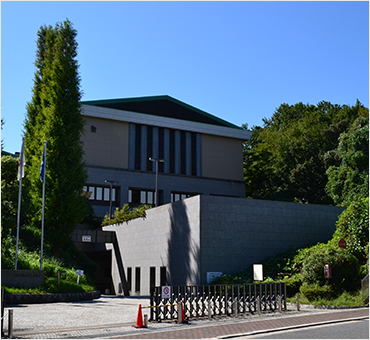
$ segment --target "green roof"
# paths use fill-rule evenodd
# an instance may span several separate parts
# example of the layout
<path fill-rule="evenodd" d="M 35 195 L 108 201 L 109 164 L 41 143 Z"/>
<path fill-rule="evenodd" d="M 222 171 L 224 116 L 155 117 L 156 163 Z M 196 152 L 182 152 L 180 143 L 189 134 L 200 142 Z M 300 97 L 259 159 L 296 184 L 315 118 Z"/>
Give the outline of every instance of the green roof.
<path fill-rule="evenodd" d="M 242 128 L 206 112 L 198 109 L 185 103 L 166 95 L 161 96 L 155 96 L 131 98 L 111 99 L 104 100 L 84 101 L 81 102 L 82 104 L 102 107 L 134 112 L 147 114 L 196 122 L 221 126 L 238 129 L 242 129 Z"/>

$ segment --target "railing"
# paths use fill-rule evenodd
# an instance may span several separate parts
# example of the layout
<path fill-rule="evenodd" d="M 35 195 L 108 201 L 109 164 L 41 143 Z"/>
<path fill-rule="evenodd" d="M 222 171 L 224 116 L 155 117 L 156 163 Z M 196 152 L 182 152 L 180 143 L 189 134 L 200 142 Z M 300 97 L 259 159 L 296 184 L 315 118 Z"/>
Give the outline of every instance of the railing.
<path fill-rule="evenodd" d="M 219 285 L 197 286 L 172 286 L 170 298 L 161 298 L 162 287 L 152 287 L 150 301 L 151 304 L 150 321 L 160 321 L 178 319 L 182 301 L 185 317 L 188 319 L 208 316 L 208 318 L 219 315 L 229 315 L 243 313 L 257 313 L 265 311 L 286 310 L 286 284 L 283 282 L 279 283 L 254 284 L 238 285 Z"/>

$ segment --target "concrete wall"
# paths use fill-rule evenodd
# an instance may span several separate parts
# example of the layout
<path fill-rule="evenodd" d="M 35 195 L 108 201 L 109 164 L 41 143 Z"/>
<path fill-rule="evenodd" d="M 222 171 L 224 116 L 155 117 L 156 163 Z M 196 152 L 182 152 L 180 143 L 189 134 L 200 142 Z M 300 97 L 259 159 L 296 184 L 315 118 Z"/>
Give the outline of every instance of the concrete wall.
<path fill-rule="evenodd" d="M 215 272 L 232 273 L 243 269 L 289 248 L 289 246 L 299 247 L 311 242 L 325 241 L 330 238 L 335 230 L 335 223 L 344 208 L 337 207 L 257 200 L 206 196 L 197 196 L 149 210 L 145 219 L 137 219 L 130 222 L 102 228 L 116 233 L 124 269 L 126 275 L 128 267 L 132 268 L 132 295 L 149 295 L 149 275 L 150 267 L 156 267 L 156 285 L 159 285 L 159 268 L 165 266 L 167 270 L 167 285 L 206 284 L 207 272 Z M 119 293 L 120 278 L 116 259 L 113 259 L 113 280 L 116 293 Z M 141 267 L 141 292 L 134 292 L 135 278 L 135 267 Z"/>
<path fill-rule="evenodd" d="M 85 132 L 83 137 L 85 156 L 85 160 L 88 165 L 105 165 L 109 164 L 110 167 L 117 167 L 128 168 L 129 136 L 129 124 L 124 122 L 110 120 L 92 117 L 85 117 L 86 122 L 85 127 Z M 96 128 L 95 132 L 91 132 L 91 125 Z"/>
<path fill-rule="evenodd" d="M 258 263 L 268 257 L 274 256 L 280 252 L 286 250 L 291 246 L 300 247 L 310 243 L 324 242 L 331 238 L 336 228 L 338 217 L 345 208 L 339 207 L 283 202 L 248 199 L 242 199 L 202 196 L 200 200 L 201 220 L 201 266 L 202 270 L 201 277 L 202 282 L 206 281 L 207 272 L 216 272 L 231 273 L 242 270 L 254 263 Z"/>
<path fill-rule="evenodd" d="M 147 215 L 145 219 L 140 218 L 129 222 L 113 226 L 103 227 L 103 230 L 115 231 L 117 238 L 126 277 L 128 268 L 132 268 L 131 295 L 149 295 L 149 279 L 150 267 L 156 267 L 156 285 L 160 285 L 160 267 L 167 267 L 167 285 L 179 285 L 199 282 L 200 264 L 199 253 L 200 255 L 199 206 L 200 195 L 189 199 L 161 206 L 147 211 Z M 117 260 L 117 253 L 114 252 L 112 267 L 112 271 L 115 293 L 117 294 L 122 292 L 120 275 Z M 135 292 L 135 267 L 140 267 L 140 292 Z"/>
<path fill-rule="evenodd" d="M 223 137 L 203 134 L 202 137 L 202 175 L 205 177 L 219 178 L 242 181 L 244 180 L 243 173 L 243 158 L 242 141 L 237 139 Z"/>
<path fill-rule="evenodd" d="M 33 288 L 42 286 L 44 283 L 44 271 L 38 270 L 5 270 L 1 269 L 1 284 L 7 287 L 26 288 Z"/>

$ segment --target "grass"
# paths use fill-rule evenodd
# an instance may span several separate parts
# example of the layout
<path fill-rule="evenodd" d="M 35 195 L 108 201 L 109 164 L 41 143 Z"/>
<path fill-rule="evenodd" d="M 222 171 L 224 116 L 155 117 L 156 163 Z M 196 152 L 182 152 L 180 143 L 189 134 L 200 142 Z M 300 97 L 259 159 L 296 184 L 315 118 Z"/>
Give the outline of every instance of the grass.
<path fill-rule="evenodd" d="M 307 304 L 317 306 L 363 306 L 364 304 L 362 299 L 362 295 L 361 290 L 357 291 L 358 292 L 351 293 L 344 291 L 341 295 L 336 298 L 332 299 L 326 299 L 322 298 L 315 300 L 309 300 L 302 294 L 298 294 L 299 298 L 299 304 Z M 292 297 L 288 297 L 286 301 L 295 304 L 297 303 L 296 296 Z"/>
<path fill-rule="evenodd" d="M 54 293 L 72 293 L 92 291 L 95 290 L 91 280 L 88 275 L 84 275 L 80 276 L 78 285 L 77 282 L 76 268 L 66 267 L 61 260 L 45 254 L 43 260 L 43 268 L 45 275 L 45 282 L 43 286 L 35 288 L 19 288 L 2 286 L 6 293 L 11 294 L 31 294 Z M 40 255 L 39 250 L 31 252 L 21 246 L 18 252 L 18 269 L 29 270 L 40 270 Z M 14 269 L 15 257 L 15 247 L 9 238 L 7 245 L 7 240 L 2 240 L 2 257 L 1 259 L 2 269 Z M 57 281 L 58 271 L 66 271 L 61 276 L 59 286 Z"/>

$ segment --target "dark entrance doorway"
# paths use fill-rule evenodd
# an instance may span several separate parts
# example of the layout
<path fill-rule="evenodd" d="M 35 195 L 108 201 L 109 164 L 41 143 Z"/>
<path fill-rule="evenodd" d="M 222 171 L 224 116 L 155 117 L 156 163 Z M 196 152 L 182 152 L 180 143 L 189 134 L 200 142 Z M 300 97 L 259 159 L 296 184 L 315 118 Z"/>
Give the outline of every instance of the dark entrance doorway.
<path fill-rule="evenodd" d="M 95 284 L 97 289 L 100 290 L 101 294 L 114 294 L 113 284 L 111 272 L 112 272 L 111 264 L 112 262 L 112 253 L 110 249 L 109 251 L 91 252 L 85 254 L 89 257 L 88 258 L 99 265 L 99 269 L 96 280 Z"/>

